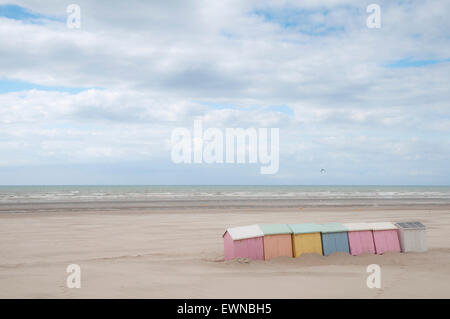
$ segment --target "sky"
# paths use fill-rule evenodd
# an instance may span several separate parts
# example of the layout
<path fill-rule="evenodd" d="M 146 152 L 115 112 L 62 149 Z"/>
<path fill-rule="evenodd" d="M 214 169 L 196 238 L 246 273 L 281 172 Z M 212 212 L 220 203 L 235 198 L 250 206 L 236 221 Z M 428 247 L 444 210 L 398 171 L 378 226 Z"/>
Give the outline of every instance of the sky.
<path fill-rule="evenodd" d="M 450 1 L 382 1 L 318 0 L 294 1 L 283 0 L 99 1 L 76 0 L 81 10 L 80 29 L 67 27 L 67 6 L 75 1 L 0 1 L 0 185 L 150 184 L 385 185 L 450 185 Z M 276 174 L 262 175 L 258 164 L 174 164 L 171 159 L 171 134 L 175 128 L 193 129 L 194 120 L 201 120 L 204 128 L 279 128 L 279 169 Z M 368 28 L 366 8 L 373 2 L 381 7 L 381 28 Z"/>

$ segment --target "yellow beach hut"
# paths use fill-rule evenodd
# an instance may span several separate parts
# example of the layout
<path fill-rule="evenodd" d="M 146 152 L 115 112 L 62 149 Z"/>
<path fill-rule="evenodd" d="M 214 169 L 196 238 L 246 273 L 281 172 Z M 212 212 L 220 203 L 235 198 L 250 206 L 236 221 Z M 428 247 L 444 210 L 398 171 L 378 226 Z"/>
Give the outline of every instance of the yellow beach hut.
<path fill-rule="evenodd" d="M 308 223 L 304 224 L 290 224 L 288 225 L 292 232 L 292 241 L 293 257 L 298 257 L 305 253 L 315 253 L 323 255 L 322 249 L 321 230 L 321 225 L 312 223 Z"/>

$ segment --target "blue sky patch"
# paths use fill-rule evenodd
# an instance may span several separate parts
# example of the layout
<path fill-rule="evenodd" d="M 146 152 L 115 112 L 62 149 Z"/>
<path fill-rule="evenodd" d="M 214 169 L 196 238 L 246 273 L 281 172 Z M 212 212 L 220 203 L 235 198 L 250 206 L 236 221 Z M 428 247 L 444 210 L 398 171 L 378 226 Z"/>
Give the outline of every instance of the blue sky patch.
<path fill-rule="evenodd" d="M 23 81 L 14 80 L 0 79 L 0 94 L 12 92 L 27 91 L 32 89 L 46 91 L 53 91 L 64 92 L 72 94 L 76 94 L 89 89 L 100 89 L 98 88 L 76 88 L 56 86 L 45 86 Z"/>
<path fill-rule="evenodd" d="M 301 10 L 294 10 L 286 8 L 280 9 L 258 9 L 251 12 L 250 14 L 262 17 L 267 22 L 278 24 L 285 29 L 292 29 L 297 31 L 300 33 L 312 36 L 323 36 L 345 31 L 344 26 L 333 25 L 328 25 L 326 21 L 329 11 L 328 9 L 310 10 L 303 9 Z M 322 16 L 324 22 L 320 22 L 314 19 L 321 16 Z"/>
<path fill-rule="evenodd" d="M 252 111 L 256 110 L 260 110 L 270 112 L 276 112 L 286 114 L 290 116 L 294 116 L 294 113 L 292 109 L 286 105 L 263 106 L 256 105 L 248 106 L 239 106 L 232 104 L 227 103 L 205 102 L 197 101 L 193 101 L 193 102 L 206 106 L 216 109 L 238 109 Z"/>
<path fill-rule="evenodd" d="M 234 38 L 234 35 L 230 32 L 223 30 L 221 30 L 220 33 L 220 35 L 226 38 L 230 39 Z"/>
<path fill-rule="evenodd" d="M 450 62 L 450 59 L 435 59 L 419 60 L 415 60 L 411 58 L 404 58 L 385 65 L 386 67 L 391 68 L 403 68 L 418 67 L 422 67 L 430 65 L 432 65 L 440 63 Z"/>
<path fill-rule="evenodd" d="M 64 22 L 64 18 L 58 17 L 47 16 L 30 10 L 26 8 L 17 5 L 9 4 L 4 5 L 0 5 L 0 17 L 5 17 L 5 18 L 35 23 L 39 23 L 39 20 L 48 20 Z"/>
<path fill-rule="evenodd" d="M 272 106 L 268 107 L 269 110 L 286 114 L 292 116 L 294 116 L 294 113 L 292 109 L 286 105 L 282 105 L 278 106 Z"/>

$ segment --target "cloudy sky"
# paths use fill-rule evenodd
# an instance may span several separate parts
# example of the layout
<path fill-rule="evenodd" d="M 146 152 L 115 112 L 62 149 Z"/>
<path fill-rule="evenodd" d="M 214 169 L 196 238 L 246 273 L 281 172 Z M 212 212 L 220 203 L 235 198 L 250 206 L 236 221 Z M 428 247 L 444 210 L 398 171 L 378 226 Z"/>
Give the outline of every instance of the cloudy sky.
<path fill-rule="evenodd" d="M 381 9 L 381 29 L 371 29 L 366 26 L 368 1 L 347 0 L 265 1 L 226 0 L 122 1 L 61 0 L 33 1 L 0 1 L 0 184 L 308 184 L 412 184 L 449 185 L 450 178 L 450 1 L 377 1 Z M 256 164 L 174 164 L 171 160 L 171 131 L 178 127 L 192 128 L 195 119 L 202 119 L 204 127 L 276 127 L 280 128 L 280 166 L 277 175 L 261 175 Z M 73 2 L 81 7 L 81 29 L 68 29 L 66 8 Z"/>

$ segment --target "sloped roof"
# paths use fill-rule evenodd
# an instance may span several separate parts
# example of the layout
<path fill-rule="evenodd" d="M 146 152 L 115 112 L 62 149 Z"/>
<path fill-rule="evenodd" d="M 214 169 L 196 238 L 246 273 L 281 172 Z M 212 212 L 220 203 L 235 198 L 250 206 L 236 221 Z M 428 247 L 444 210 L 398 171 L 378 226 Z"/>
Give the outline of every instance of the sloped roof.
<path fill-rule="evenodd" d="M 372 230 L 388 230 L 397 229 L 397 226 L 390 222 L 377 222 L 373 223 L 367 223 L 371 226 Z"/>
<path fill-rule="evenodd" d="M 327 224 L 321 224 L 321 229 L 322 233 L 326 233 L 341 232 L 346 232 L 347 230 L 347 229 L 343 224 L 339 223 L 329 223 Z"/>
<path fill-rule="evenodd" d="M 264 235 L 268 235 L 285 234 L 290 234 L 293 232 L 292 231 L 287 224 L 259 224 L 260 229 L 263 231 Z"/>
<path fill-rule="evenodd" d="M 348 231 L 361 231 L 372 230 L 371 225 L 368 223 L 343 223 L 344 227 L 347 228 Z"/>
<path fill-rule="evenodd" d="M 223 233 L 224 236 L 226 232 L 228 232 L 232 239 L 235 240 L 239 240 L 253 238 L 264 236 L 263 232 L 259 226 L 255 224 L 256 225 L 240 226 L 241 227 L 228 228 L 224 234 Z"/>
<path fill-rule="evenodd" d="M 310 223 L 307 223 L 303 224 L 288 224 L 289 227 L 292 231 L 292 233 L 297 234 L 301 234 L 312 233 L 321 232 L 321 226 L 320 224 Z"/>
<path fill-rule="evenodd" d="M 378 230 L 388 230 L 397 229 L 397 228 L 393 223 L 389 222 L 375 222 L 369 223 L 363 222 L 365 223 L 347 223 L 343 224 L 348 230 L 349 231 L 358 231 L 373 230 L 377 231 Z"/>
<path fill-rule="evenodd" d="M 422 223 L 418 222 L 398 222 L 400 223 L 396 223 L 396 226 L 403 229 L 425 229 L 426 227 Z"/>

